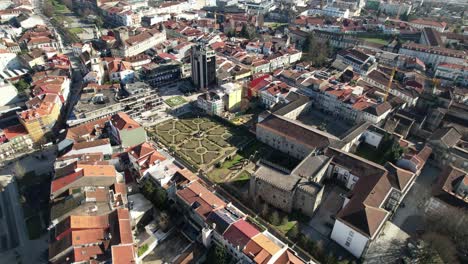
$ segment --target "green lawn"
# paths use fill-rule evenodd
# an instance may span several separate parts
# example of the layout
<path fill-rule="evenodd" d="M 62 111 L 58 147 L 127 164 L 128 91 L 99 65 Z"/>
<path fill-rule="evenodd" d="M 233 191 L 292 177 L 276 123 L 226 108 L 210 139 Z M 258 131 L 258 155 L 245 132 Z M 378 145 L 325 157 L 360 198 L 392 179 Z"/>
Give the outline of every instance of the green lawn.
<path fill-rule="evenodd" d="M 142 246 L 138 248 L 138 256 L 140 256 L 144 254 L 148 249 L 149 246 L 147 244 L 143 244 Z"/>
<path fill-rule="evenodd" d="M 378 38 L 359 38 L 365 41 L 381 45 L 386 45 L 388 42 L 389 41 L 384 39 Z"/>
<path fill-rule="evenodd" d="M 297 221 L 289 221 L 285 223 L 275 227 L 283 233 L 283 234 L 287 234 L 289 231 L 290 230 L 297 224 Z"/>
<path fill-rule="evenodd" d="M 83 32 L 84 30 L 80 28 L 72 28 L 68 29 L 71 33 L 78 34 L 84 33 Z"/>
<path fill-rule="evenodd" d="M 240 188 L 244 187 L 249 181 L 251 176 L 250 173 L 244 170 L 235 178 L 231 182 L 235 187 Z"/>
<path fill-rule="evenodd" d="M 288 25 L 287 23 L 283 23 L 271 22 L 272 23 L 267 22 L 263 24 L 265 25 L 264 26 L 272 28 L 273 30 L 281 26 Z"/>
<path fill-rule="evenodd" d="M 183 104 L 187 102 L 182 96 L 175 96 L 173 97 L 166 100 L 165 99 L 165 103 L 171 107 L 174 107 Z"/>

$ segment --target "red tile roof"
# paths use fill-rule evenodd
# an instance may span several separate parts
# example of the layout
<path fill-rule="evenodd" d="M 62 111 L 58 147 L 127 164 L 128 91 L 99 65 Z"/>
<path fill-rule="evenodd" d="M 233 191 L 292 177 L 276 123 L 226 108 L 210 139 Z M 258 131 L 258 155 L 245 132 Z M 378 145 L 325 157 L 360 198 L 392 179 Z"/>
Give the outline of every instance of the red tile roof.
<path fill-rule="evenodd" d="M 120 130 L 128 130 L 138 128 L 141 126 L 138 123 L 125 113 L 121 112 L 120 112 L 118 113 L 112 117 L 112 121 L 115 127 Z"/>
<path fill-rule="evenodd" d="M 131 229 L 130 219 L 130 215 L 128 209 L 117 209 L 117 215 L 119 223 L 119 227 L 121 243 L 124 244 L 129 244 L 133 243 L 133 237 Z"/>
<path fill-rule="evenodd" d="M 188 204 L 194 208 L 195 212 L 197 212 L 202 218 L 206 219 L 210 212 L 225 207 L 225 202 L 218 197 L 200 183 L 198 182 L 194 182 L 185 188 L 181 190 L 177 191 L 177 195 L 181 198 Z"/>
<path fill-rule="evenodd" d="M 254 226 L 242 219 L 241 219 L 230 226 L 225 232 L 223 236 L 227 240 L 232 244 L 235 246 L 239 246 L 242 250 L 248 242 L 255 236 L 260 233 Z"/>
<path fill-rule="evenodd" d="M 11 140 L 19 136 L 23 136 L 28 135 L 28 133 L 24 127 L 24 126 L 20 124 L 18 125 L 8 127 L 3 130 L 4 133 L 6 138 L 9 140 Z"/>
<path fill-rule="evenodd" d="M 81 216 L 73 215 L 71 216 L 70 217 L 70 227 L 72 230 L 87 229 L 105 229 L 109 228 L 109 220 L 108 215 L 96 216 Z"/>
<path fill-rule="evenodd" d="M 82 230 L 72 231 L 72 244 L 75 246 L 79 245 L 92 244 L 100 242 L 105 239 L 105 231 L 102 229 L 88 229 L 86 230 Z"/>
<path fill-rule="evenodd" d="M 83 177 L 83 170 L 80 170 L 68 175 L 57 179 L 52 181 L 51 186 L 51 192 L 53 193 L 65 187 L 74 182 L 80 178 Z"/>
<path fill-rule="evenodd" d="M 114 245 L 116 246 L 112 246 L 111 250 L 112 256 L 112 263 L 115 264 L 127 264 L 136 263 L 135 260 L 135 247 L 132 245 Z"/>
<path fill-rule="evenodd" d="M 82 247 L 78 247 L 74 249 L 74 260 L 75 262 L 88 261 L 93 258 L 104 253 L 101 247 L 97 245 L 96 246 Z"/>

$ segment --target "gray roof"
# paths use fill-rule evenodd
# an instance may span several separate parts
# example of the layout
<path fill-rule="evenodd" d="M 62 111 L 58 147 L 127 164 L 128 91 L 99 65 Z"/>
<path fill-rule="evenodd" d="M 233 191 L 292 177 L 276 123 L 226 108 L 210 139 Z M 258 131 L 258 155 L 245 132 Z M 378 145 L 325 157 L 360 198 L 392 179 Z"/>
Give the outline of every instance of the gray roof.
<path fill-rule="evenodd" d="M 461 135 L 455 128 L 451 127 L 444 127 L 446 128 L 441 128 L 437 130 L 431 135 L 430 140 L 436 140 L 440 141 L 448 147 L 452 147 L 456 145 L 457 142 L 461 139 Z"/>
<path fill-rule="evenodd" d="M 296 109 L 303 105 L 308 103 L 310 101 L 309 97 L 302 95 L 299 94 L 295 92 L 290 92 L 286 98 L 288 100 L 290 100 L 290 103 L 280 105 L 271 110 L 274 114 L 283 116 Z"/>
<path fill-rule="evenodd" d="M 265 127 L 276 132 L 277 134 L 281 134 L 289 139 L 306 145 L 310 147 L 317 148 L 322 148 L 330 146 L 334 146 L 338 147 L 343 145 L 339 138 L 331 134 L 313 127 L 304 124 L 298 121 L 287 118 L 274 114 L 270 115 L 257 125 L 257 127 Z"/>
<path fill-rule="evenodd" d="M 298 183 L 297 188 L 302 190 L 310 194 L 315 194 L 319 192 L 323 187 L 323 186 L 319 184 L 305 179 L 300 179 L 302 180 Z"/>
<path fill-rule="evenodd" d="M 287 174 L 285 173 L 265 165 L 260 165 L 260 167 L 255 171 L 254 175 L 256 179 L 260 179 L 280 189 L 287 191 L 292 191 L 295 187 L 298 182 L 299 182 L 300 178 L 296 176 Z"/>
<path fill-rule="evenodd" d="M 341 141 L 345 144 L 349 143 L 350 142 L 363 133 L 371 126 L 371 123 L 367 122 L 363 122 L 356 125 L 351 128 L 344 133 L 344 137 L 341 138 Z"/>
<path fill-rule="evenodd" d="M 299 176 L 299 177 L 308 179 L 315 176 L 318 171 L 323 168 L 323 167 L 328 165 L 332 158 L 325 155 L 315 155 L 312 153 L 304 159 L 292 172 L 292 174 Z"/>

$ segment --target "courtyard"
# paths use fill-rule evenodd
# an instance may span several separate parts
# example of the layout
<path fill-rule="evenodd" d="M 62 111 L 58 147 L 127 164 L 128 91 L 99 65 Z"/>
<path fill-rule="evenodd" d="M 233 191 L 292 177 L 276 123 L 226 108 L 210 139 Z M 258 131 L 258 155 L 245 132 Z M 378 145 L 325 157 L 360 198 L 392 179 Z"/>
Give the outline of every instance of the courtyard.
<path fill-rule="evenodd" d="M 196 168 L 207 171 L 218 162 L 224 162 L 225 159 L 234 156 L 238 149 L 242 148 L 252 140 L 251 136 L 243 129 L 223 125 L 219 122 L 209 117 L 186 115 L 176 119 L 172 119 L 157 125 L 150 130 L 156 137 L 161 142 L 175 152 L 182 158 Z"/>

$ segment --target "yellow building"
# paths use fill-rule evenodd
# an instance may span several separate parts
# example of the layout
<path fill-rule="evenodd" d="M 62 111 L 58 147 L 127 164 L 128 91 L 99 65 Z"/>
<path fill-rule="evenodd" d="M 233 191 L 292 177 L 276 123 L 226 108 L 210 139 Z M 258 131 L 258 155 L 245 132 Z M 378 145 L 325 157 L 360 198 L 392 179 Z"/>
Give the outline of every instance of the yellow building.
<path fill-rule="evenodd" d="M 241 102 L 242 98 L 242 88 L 241 84 L 237 83 L 227 83 L 220 86 L 224 94 L 224 103 L 226 110 L 232 112 L 239 111 L 240 109 Z"/>
<path fill-rule="evenodd" d="M 59 96 L 55 94 L 48 94 L 43 96 L 42 100 L 36 97 L 29 101 L 28 109 L 18 114 L 20 122 L 26 129 L 31 138 L 35 142 L 40 141 L 45 135 L 47 133 L 51 131 L 60 115 L 62 104 Z"/>

